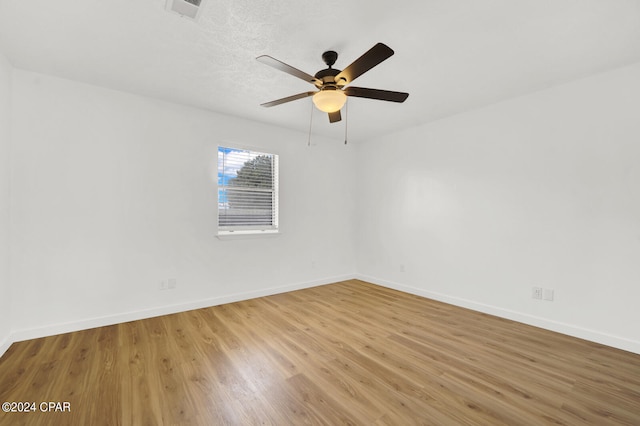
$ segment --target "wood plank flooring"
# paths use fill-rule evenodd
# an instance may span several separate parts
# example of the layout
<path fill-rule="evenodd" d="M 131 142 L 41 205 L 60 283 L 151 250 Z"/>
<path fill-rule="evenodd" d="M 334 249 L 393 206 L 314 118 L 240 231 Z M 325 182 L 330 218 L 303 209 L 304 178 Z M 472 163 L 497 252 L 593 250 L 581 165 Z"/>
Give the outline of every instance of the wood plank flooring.
<path fill-rule="evenodd" d="M 299 291 L 112 326 L 15 343 L 0 360 L 0 402 L 36 402 L 37 413 L 0 413 L 0 425 L 344 425 L 529 425 L 640 424 L 640 356 L 615 349 L 354 280 Z M 71 411 L 40 411 L 40 402 L 69 402 Z"/>

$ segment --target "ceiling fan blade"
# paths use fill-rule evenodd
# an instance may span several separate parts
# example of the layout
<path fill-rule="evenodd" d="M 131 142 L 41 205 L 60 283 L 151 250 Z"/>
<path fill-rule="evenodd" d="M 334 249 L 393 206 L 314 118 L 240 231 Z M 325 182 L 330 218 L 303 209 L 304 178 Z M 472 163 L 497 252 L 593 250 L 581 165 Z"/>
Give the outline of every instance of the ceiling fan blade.
<path fill-rule="evenodd" d="M 311 91 L 307 92 L 301 93 L 287 97 L 261 104 L 261 106 L 266 107 L 270 107 L 278 105 L 292 101 L 300 99 L 311 96 L 318 92 Z"/>
<path fill-rule="evenodd" d="M 310 83 L 317 85 L 322 85 L 322 82 L 313 76 L 310 75 L 283 62 L 280 61 L 267 55 L 263 55 L 255 58 L 260 62 L 267 65 L 294 76 L 299 78 Z"/>
<path fill-rule="evenodd" d="M 394 54 L 394 51 L 383 43 L 378 43 L 334 77 L 338 85 L 343 86 L 350 83 L 361 75 L 390 57 Z"/>
<path fill-rule="evenodd" d="M 375 89 L 356 87 L 351 86 L 344 89 L 344 93 L 348 96 L 359 97 L 380 100 L 396 102 L 402 103 L 408 98 L 409 94 L 404 92 L 399 92 Z"/>
<path fill-rule="evenodd" d="M 341 121 L 341 115 L 340 110 L 337 111 L 328 113 L 330 123 L 333 123 Z"/>

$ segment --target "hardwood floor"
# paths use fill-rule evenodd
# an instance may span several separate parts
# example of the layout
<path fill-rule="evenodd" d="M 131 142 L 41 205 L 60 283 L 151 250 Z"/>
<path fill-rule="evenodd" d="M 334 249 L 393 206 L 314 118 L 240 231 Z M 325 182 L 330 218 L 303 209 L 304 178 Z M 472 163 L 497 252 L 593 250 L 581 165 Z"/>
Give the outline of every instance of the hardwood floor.
<path fill-rule="evenodd" d="M 299 291 L 112 326 L 15 343 L 0 360 L 0 402 L 35 402 L 36 413 L 0 413 L 0 425 L 295 425 L 304 424 L 401 425 L 420 424 L 441 425 L 640 424 L 640 355 L 630 353 L 354 280 Z M 40 402 L 69 402 L 70 411 L 41 411 Z"/>

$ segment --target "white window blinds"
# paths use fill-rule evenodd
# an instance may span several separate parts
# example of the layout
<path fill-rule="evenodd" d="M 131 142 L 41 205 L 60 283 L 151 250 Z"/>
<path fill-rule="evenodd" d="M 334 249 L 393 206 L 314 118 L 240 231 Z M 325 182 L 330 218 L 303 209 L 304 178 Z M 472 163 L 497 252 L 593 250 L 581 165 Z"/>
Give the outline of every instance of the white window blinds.
<path fill-rule="evenodd" d="M 227 147 L 218 147 L 218 228 L 220 232 L 278 230 L 278 156 L 273 154 Z"/>

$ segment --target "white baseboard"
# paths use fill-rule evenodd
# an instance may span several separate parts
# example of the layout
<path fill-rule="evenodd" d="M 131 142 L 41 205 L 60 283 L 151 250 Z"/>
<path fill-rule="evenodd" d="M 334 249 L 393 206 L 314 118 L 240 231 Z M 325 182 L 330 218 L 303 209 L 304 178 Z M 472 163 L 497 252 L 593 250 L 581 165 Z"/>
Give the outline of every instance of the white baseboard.
<path fill-rule="evenodd" d="M 361 274 L 345 275 L 269 288 L 248 292 L 239 293 L 179 304 L 162 306 L 150 309 L 122 313 L 72 322 L 55 324 L 50 326 L 19 330 L 15 330 L 0 343 L 0 357 L 6 352 L 13 342 L 20 341 L 126 322 L 165 315 L 261 297 L 323 285 L 353 279 L 357 279 L 404 292 L 508 319 L 617 348 L 635 353 L 640 354 L 640 342 L 587 329 L 574 325 L 554 321 L 469 300 L 405 285 Z"/>
<path fill-rule="evenodd" d="M 0 357 L 7 351 L 13 342 L 12 338 L 11 340 L 11 335 L 8 335 L 4 340 L 0 341 Z"/>
<path fill-rule="evenodd" d="M 551 320 L 519 312 L 480 303 L 470 300 L 430 291 L 389 281 L 357 273 L 356 278 L 368 282 L 389 288 L 458 306 L 522 323 L 594 342 L 635 353 L 640 355 L 640 341 L 633 340 L 588 329 L 575 325 Z"/>
<path fill-rule="evenodd" d="M 35 328 L 14 330 L 0 345 L 0 358 L 12 343 L 32 339 L 116 324 L 192 310 L 261 297 L 333 283 L 346 280 L 353 279 L 355 275 L 342 275 L 317 280 L 274 287 L 247 292 L 237 293 L 206 299 L 136 311 L 126 312 L 105 316 L 85 319 L 77 321 L 56 324 Z"/>

